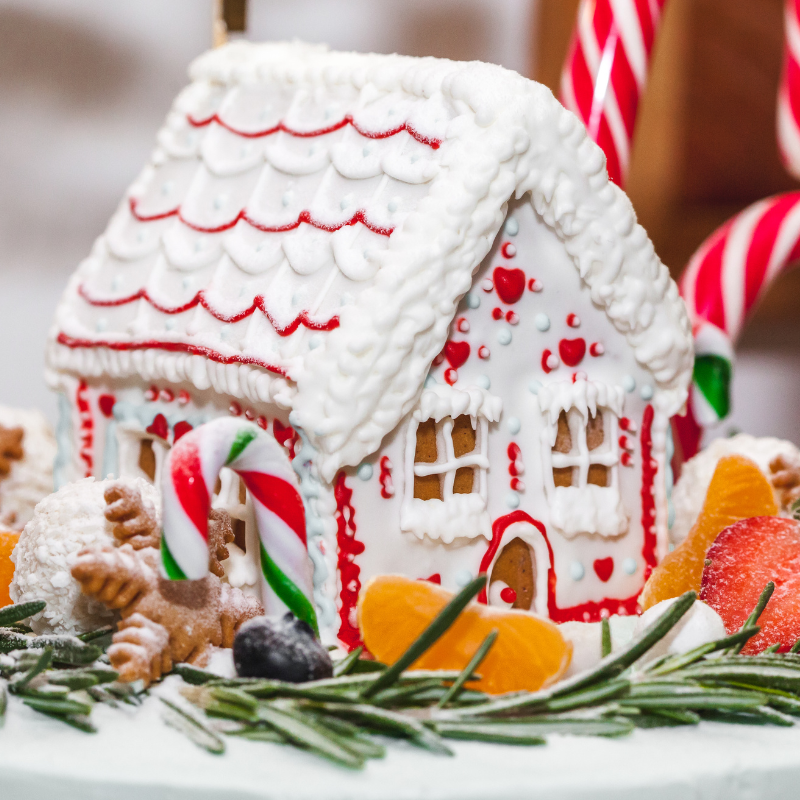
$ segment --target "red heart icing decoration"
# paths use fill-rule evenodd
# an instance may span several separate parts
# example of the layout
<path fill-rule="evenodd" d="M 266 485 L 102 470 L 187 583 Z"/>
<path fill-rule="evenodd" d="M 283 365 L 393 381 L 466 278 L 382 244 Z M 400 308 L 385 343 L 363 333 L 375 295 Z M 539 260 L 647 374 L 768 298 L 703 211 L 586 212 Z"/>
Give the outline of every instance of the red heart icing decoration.
<path fill-rule="evenodd" d="M 613 557 L 608 557 L 603 559 L 596 559 L 593 563 L 594 570 L 598 577 L 603 582 L 607 582 L 610 578 L 612 574 L 614 566 Z"/>
<path fill-rule="evenodd" d="M 193 430 L 193 426 L 188 422 L 183 420 L 176 423 L 173 428 L 174 436 L 174 442 L 176 442 L 183 436 Z"/>
<path fill-rule="evenodd" d="M 574 340 L 562 339 L 559 343 L 559 353 L 564 364 L 570 367 L 575 367 L 581 362 L 585 355 L 586 351 L 586 343 L 583 338 L 573 339 Z"/>
<path fill-rule="evenodd" d="M 110 418 L 113 413 L 113 408 L 116 401 L 114 396 L 110 394 L 102 394 L 98 399 L 98 406 L 105 417 Z"/>
<path fill-rule="evenodd" d="M 159 413 L 155 417 L 151 425 L 146 428 L 147 432 L 166 440 L 168 436 L 168 425 L 165 416 Z"/>
<path fill-rule="evenodd" d="M 496 267 L 493 272 L 493 277 L 494 285 L 501 300 L 508 304 L 513 304 L 520 300 L 525 290 L 526 278 L 525 274 L 522 270 L 517 268 L 511 269 L 506 269 L 502 267 Z"/>
<path fill-rule="evenodd" d="M 466 362 L 470 354 L 470 345 L 466 342 L 447 341 L 444 348 L 445 357 L 453 369 L 458 369 Z"/>

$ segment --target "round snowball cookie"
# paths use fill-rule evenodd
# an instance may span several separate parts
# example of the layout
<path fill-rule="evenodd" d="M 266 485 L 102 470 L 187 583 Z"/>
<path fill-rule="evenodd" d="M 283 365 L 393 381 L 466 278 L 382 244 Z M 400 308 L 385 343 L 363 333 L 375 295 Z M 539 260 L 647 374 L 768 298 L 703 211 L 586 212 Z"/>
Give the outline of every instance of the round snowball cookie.
<path fill-rule="evenodd" d="M 56 442 L 51 428 L 44 415 L 38 411 L 0 406 L 0 438 L 6 439 L 5 453 L 0 461 L 3 468 L 0 472 L 0 524 L 20 531 L 32 517 L 36 504 L 53 491 L 53 464 L 56 453 Z"/>
<path fill-rule="evenodd" d="M 800 463 L 800 450 L 791 442 L 771 437 L 756 437 L 746 434 L 739 434 L 732 437 L 714 440 L 703 450 L 683 465 L 680 478 L 674 488 L 672 499 L 675 511 L 675 519 L 670 531 L 670 539 L 676 545 L 683 541 L 699 515 L 710 483 L 717 464 L 722 457 L 735 454 L 742 455 L 753 460 L 769 480 L 771 474 L 769 465 L 777 456 L 782 456 L 790 463 Z M 776 501 L 780 505 L 780 498 L 776 491 Z"/>
<path fill-rule="evenodd" d="M 140 491 L 144 501 L 154 507 L 160 523 L 160 500 L 157 490 L 142 478 L 97 481 L 93 478 L 86 478 L 66 485 L 40 502 L 36 507 L 33 518 L 25 527 L 12 556 L 16 567 L 9 594 L 14 602 L 41 600 L 48 602 L 45 610 L 31 619 L 30 625 L 37 634 L 77 634 L 108 624 L 115 619 L 114 613 L 102 604 L 82 595 L 79 584 L 71 576 L 71 569 L 79 552 L 86 546 L 114 540 L 112 523 L 106 520 L 104 492 L 112 484 L 122 482 Z"/>

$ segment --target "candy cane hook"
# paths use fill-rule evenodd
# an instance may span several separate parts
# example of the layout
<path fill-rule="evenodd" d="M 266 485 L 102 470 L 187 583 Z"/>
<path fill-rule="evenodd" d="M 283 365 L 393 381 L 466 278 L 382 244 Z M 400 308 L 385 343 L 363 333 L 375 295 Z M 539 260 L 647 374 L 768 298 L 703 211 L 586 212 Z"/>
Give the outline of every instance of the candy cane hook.
<path fill-rule="evenodd" d="M 194 580 L 203 578 L 208 572 L 208 516 L 211 505 L 212 489 L 222 467 L 228 467 L 239 475 L 251 495 L 260 541 L 260 560 L 264 606 L 269 614 L 279 614 L 287 608 L 317 631 L 317 621 L 313 601 L 313 583 L 311 566 L 307 550 L 304 506 L 298 488 L 298 482 L 284 451 L 270 435 L 251 423 L 229 418 L 220 418 L 203 425 L 183 436 L 169 452 L 162 478 L 163 509 L 162 568 L 164 576 L 173 580 Z"/>

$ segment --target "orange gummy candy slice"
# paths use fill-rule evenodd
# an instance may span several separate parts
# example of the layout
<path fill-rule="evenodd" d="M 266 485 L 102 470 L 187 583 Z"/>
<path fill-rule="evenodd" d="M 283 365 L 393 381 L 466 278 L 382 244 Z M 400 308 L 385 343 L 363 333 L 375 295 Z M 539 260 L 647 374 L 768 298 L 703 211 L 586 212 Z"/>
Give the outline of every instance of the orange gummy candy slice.
<path fill-rule="evenodd" d="M 693 589 L 699 593 L 706 554 L 722 530 L 744 518 L 776 515 L 778 510 L 772 487 L 766 477 L 752 460 L 740 455 L 725 456 L 718 462 L 698 518 L 684 541 L 672 552 L 668 554 L 647 581 L 640 597 L 640 604 L 644 610 L 664 600 L 678 596 Z"/>
<path fill-rule="evenodd" d="M 529 612 L 492 607 L 472 602 L 439 640 L 412 665 L 413 669 L 461 670 L 466 666 L 486 637 L 494 629 L 498 630 L 498 637 L 478 669 L 481 679 L 476 687 L 492 695 L 520 690 L 535 691 L 556 681 L 565 673 L 571 659 L 572 647 L 564 638 L 556 625 Z M 432 583 L 393 575 L 383 575 L 371 579 L 362 591 L 359 603 L 359 624 L 366 647 L 381 662 L 392 664 L 399 658 L 452 598 L 451 593 Z"/>
<path fill-rule="evenodd" d="M 15 567 L 10 558 L 12 552 L 19 538 L 19 533 L 13 531 L 0 529 L 0 608 L 11 604 L 11 598 L 9 592 L 10 583 L 13 577 Z"/>

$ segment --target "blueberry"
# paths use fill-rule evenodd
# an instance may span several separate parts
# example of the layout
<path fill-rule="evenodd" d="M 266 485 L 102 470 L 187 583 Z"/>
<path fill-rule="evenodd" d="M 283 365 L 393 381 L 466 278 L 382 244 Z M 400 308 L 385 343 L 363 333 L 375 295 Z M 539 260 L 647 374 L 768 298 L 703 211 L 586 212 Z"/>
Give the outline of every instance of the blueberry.
<path fill-rule="evenodd" d="M 237 674 L 241 677 L 267 678 L 295 683 L 300 683 L 332 676 L 332 663 L 328 652 L 316 638 L 310 626 L 289 612 L 281 619 L 257 617 L 245 623 L 236 634 L 233 646 L 233 657 Z"/>

